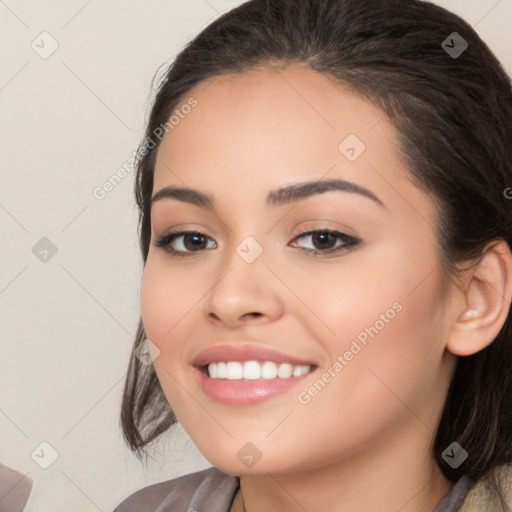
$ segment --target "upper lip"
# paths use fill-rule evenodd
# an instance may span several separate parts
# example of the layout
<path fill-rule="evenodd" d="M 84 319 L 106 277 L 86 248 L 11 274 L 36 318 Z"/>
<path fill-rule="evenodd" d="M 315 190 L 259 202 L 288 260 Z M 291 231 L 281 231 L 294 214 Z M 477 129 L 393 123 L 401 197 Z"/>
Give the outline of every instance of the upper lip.
<path fill-rule="evenodd" d="M 228 344 L 219 344 L 208 348 L 200 352 L 192 361 L 192 365 L 198 367 L 207 365 L 212 362 L 219 362 L 236 361 L 241 362 L 253 360 L 266 361 L 272 361 L 278 363 L 288 363 L 294 365 L 316 365 L 310 360 L 302 359 L 276 350 L 268 346 L 249 344 L 230 345 Z"/>

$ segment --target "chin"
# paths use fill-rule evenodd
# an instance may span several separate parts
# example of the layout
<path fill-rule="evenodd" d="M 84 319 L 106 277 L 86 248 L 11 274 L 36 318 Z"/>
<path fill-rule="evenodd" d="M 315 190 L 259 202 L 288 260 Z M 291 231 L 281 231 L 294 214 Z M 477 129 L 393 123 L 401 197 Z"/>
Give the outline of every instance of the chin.
<path fill-rule="evenodd" d="M 249 443 L 243 443 L 239 449 L 238 445 L 225 448 L 222 452 L 222 447 L 217 446 L 218 450 L 214 452 L 210 450 L 201 452 L 206 459 L 214 466 L 225 473 L 235 476 L 276 474 L 286 472 L 291 472 L 300 471 L 300 467 L 294 467 L 293 462 L 290 466 L 290 460 L 288 455 L 273 449 L 269 446 L 268 448 L 259 450 L 253 445 Z M 266 456 L 265 451 L 270 452 L 270 455 Z"/>

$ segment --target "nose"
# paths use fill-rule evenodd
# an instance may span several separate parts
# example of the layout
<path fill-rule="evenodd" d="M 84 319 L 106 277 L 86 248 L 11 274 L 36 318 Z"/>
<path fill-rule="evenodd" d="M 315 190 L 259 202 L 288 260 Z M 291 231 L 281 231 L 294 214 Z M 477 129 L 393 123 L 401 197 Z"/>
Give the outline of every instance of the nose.
<path fill-rule="evenodd" d="M 277 320 L 283 313 L 283 301 L 280 294 L 279 281 L 266 265 L 262 254 L 255 262 L 246 263 L 234 250 L 233 253 L 209 290 L 203 304 L 203 313 L 210 322 L 232 329 L 253 322 L 264 323 Z"/>

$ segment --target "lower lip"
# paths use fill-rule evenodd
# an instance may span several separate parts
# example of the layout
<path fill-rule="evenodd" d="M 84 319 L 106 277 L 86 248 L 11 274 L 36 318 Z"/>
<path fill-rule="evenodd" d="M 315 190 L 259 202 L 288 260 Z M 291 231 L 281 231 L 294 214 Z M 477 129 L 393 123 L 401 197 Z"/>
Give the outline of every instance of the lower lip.
<path fill-rule="evenodd" d="M 209 377 L 202 369 L 196 368 L 196 375 L 203 390 L 212 398 L 222 403 L 234 405 L 245 406 L 256 404 L 273 397 L 285 393 L 312 374 L 314 370 L 310 371 L 308 374 L 296 377 L 254 380 L 242 380 L 214 379 Z"/>

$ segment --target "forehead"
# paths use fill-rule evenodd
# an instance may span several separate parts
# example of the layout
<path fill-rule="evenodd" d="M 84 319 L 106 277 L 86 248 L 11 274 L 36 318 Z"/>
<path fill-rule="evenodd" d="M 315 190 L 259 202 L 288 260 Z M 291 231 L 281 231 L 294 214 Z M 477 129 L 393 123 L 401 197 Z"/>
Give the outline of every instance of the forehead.
<path fill-rule="evenodd" d="M 390 181 L 399 187 L 410 187 L 407 177 L 408 173 L 399 157 L 395 142 L 396 132 L 382 111 L 353 91 L 305 65 L 296 64 L 285 67 L 263 67 L 237 74 L 218 76 L 200 83 L 185 95 L 175 112 L 193 98 L 197 105 L 180 116 L 179 122 L 165 135 L 159 148 L 155 168 L 154 191 L 170 184 L 200 189 L 216 195 L 226 195 L 226 187 L 241 194 L 262 193 L 295 182 L 316 179 L 341 178 L 355 182 L 365 187 L 381 190 L 380 197 L 397 195 L 385 181 Z"/>

